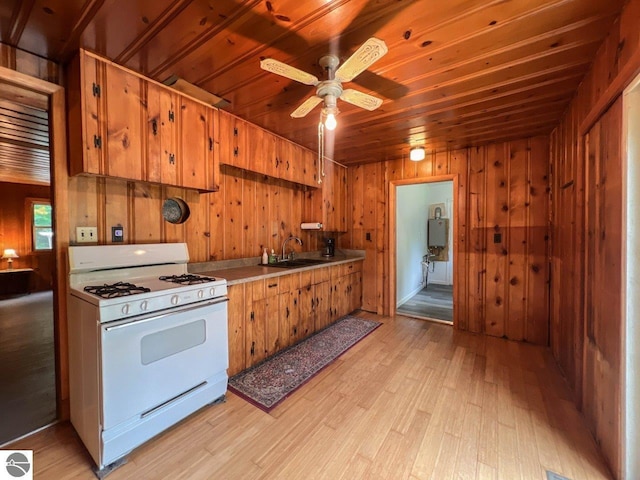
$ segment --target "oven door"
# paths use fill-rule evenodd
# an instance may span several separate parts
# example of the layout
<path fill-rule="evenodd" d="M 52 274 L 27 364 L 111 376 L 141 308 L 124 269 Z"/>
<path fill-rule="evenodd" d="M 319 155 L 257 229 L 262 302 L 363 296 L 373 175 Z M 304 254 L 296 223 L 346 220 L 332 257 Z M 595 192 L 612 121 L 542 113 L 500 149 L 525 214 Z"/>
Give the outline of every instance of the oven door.
<path fill-rule="evenodd" d="M 188 306 L 165 313 L 138 317 L 101 325 L 101 356 L 103 405 L 102 410 L 102 424 L 104 431 L 127 420 L 133 420 L 176 399 L 186 392 L 197 388 L 210 378 L 221 372 L 225 375 L 228 366 L 227 297 L 215 301 Z"/>

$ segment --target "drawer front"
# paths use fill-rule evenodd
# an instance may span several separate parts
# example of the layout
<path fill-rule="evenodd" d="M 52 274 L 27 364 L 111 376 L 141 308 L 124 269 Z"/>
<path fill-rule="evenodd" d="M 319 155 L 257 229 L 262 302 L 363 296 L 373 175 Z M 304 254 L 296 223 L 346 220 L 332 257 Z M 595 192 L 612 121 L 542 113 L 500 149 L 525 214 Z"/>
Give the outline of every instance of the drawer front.
<path fill-rule="evenodd" d="M 324 282 L 329 280 L 330 278 L 330 267 L 326 267 L 322 268 L 319 268 L 312 270 L 313 276 L 313 283 L 316 284 Z"/>
<path fill-rule="evenodd" d="M 269 278 L 265 279 L 265 295 L 267 298 L 275 296 L 279 294 L 280 290 L 280 277 L 276 277 L 274 278 Z"/>

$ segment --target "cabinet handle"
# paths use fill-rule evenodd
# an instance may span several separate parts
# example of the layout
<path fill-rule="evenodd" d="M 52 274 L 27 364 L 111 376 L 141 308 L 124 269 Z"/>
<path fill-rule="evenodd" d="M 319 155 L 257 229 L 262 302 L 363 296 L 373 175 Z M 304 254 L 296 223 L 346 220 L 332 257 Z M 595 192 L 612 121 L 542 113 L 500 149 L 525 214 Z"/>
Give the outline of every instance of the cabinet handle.
<path fill-rule="evenodd" d="M 290 314 L 290 311 L 288 305 L 286 308 L 286 318 L 289 318 Z"/>
<path fill-rule="evenodd" d="M 275 163 L 276 168 L 278 168 L 280 162 L 278 158 L 276 156 Z"/>
<path fill-rule="evenodd" d="M 278 286 L 278 283 L 274 283 L 272 284 L 268 284 L 268 288 L 273 288 Z"/>
<path fill-rule="evenodd" d="M 255 352 L 255 341 L 253 341 L 251 347 L 250 352 L 251 356 L 254 356 Z"/>
<path fill-rule="evenodd" d="M 234 147 L 234 157 L 237 157 L 239 154 L 239 149 L 238 147 Z"/>
<path fill-rule="evenodd" d="M 99 84 L 93 83 L 92 88 L 92 92 L 94 97 L 100 97 L 101 95 L 101 88 Z"/>
<path fill-rule="evenodd" d="M 237 137 L 238 135 L 238 128 L 236 127 L 234 127 L 233 132 L 234 137 Z"/>
<path fill-rule="evenodd" d="M 169 154 L 169 164 L 174 165 L 175 163 L 175 155 L 173 154 Z"/>
<path fill-rule="evenodd" d="M 97 148 L 101 148 L 102 144 L 101 140 L 101 136 L 94 135 L 94 147 Z"/>
<path fill-rule="evenodd" d="M 174 122 L 175 120 L 175 116 L 174 111 L 170 110 L 169 109 L 168 116 L 169 121 Z"/>
<path fill-rule="evenodd" d="M 253 323 L 255 316 L 253 310 L 250 315 L 250 319 Z"/>
<path fill-rule="evenodd" d="M 152 132 L 155 137 L 158 133 L 158 127 L 156 119 L 153 119 L 152 122 Z"/>
<path fill-rule="evenodd" d="M 209 151 L 213 151 L 213 140 L 210 136 L 209 139 Z"/>
<path fill-rule="evenodd" d="M 286 162 L 286 168 L 288 172 L 290 165 L 288 159 Z"/>

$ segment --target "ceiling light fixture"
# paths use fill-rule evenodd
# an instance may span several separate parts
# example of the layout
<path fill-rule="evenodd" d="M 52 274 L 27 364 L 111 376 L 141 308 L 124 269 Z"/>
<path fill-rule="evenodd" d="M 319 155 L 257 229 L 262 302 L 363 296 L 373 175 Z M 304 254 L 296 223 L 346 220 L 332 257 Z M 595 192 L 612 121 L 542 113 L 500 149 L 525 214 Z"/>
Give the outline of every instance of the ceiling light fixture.
<path fill-rule="evenodd" d="M 339 112 L 336 103 L 337 96 L 332 93 L 327 93 L 324 98 L 324 108 L 322 109 L 322 113 L 325 119 L 324 121 L 324 125 L 327 130 L 332 131 L 336 128 L 337 125 L 336 116 Z"/>
<path fill-rule="evenodd" d="M 325 122 L 325 126 L 328 130 L 332 131 L 336 129 L 337 123 L 334 113 L 331 112 L 327 114 Z"/>
<path fill-rule="evenodd" d="M 410 150 L 410 160 L 413 161 L 420 161 L 424 159 L 425 157 L 425 149 L 422 147 L 415 147 Z"/>

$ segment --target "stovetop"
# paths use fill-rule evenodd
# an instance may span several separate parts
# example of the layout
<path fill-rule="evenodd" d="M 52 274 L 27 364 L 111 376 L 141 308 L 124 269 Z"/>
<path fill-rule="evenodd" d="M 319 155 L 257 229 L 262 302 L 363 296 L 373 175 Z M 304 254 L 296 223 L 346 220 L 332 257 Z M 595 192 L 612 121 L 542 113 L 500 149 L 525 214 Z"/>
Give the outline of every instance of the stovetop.
<path fill-rule="evenodd" d="M 90 286 L 85 286 L 84 291 L 98 296 L 102 298 L 112 298 L 149 292 L 151 290 L 146 287 L 141 287 L 128 282 L 117 282 L 113 284 L 109 284 Z"/>
<path fill-rule="evenodd" d="M 179 275 L 161 276 L 159 278 L 160 280 L 183 285 L 194 285 L 216 281 L 216 278 L 203 276 L 192 274 L 183 274 Z"/>
<path fill-rule="evenodd" d="M 152 288 L 148 286 L 139 285 L 129 282 L 120 281 L 113 283 L 106 283 L 99 285 L 90 285 L 84 286 L 83 291 L 97 296 L 103 299 L 107 299 L 135 295 L 143 293 L 151 292 Z M 199 285 L 214 282 L 220 282 L 220 279 L 192 274 L 182 274 L 178 275 L 168 275 L 157 277 L 159 281 L 185 286 Z M 172 285 L 166 286 L 156 283 L 154 278 L 146 279 L 139 280 L 149 285 L 154 285 L 154 291 L 167 290 L 171 291 Z"/>
<path fill-rule="evenodd" d="M 190 274 L 187 269 L 188 254 L 185 244 L 165 244 L 108 246 L 69 247 L 70 271 L 70 295 L 82 301 L 95 307 L 95 315 L 100 323 L 184 307 L 195 303 L 227 299 L 227 283 L 225 279 Z"/>

